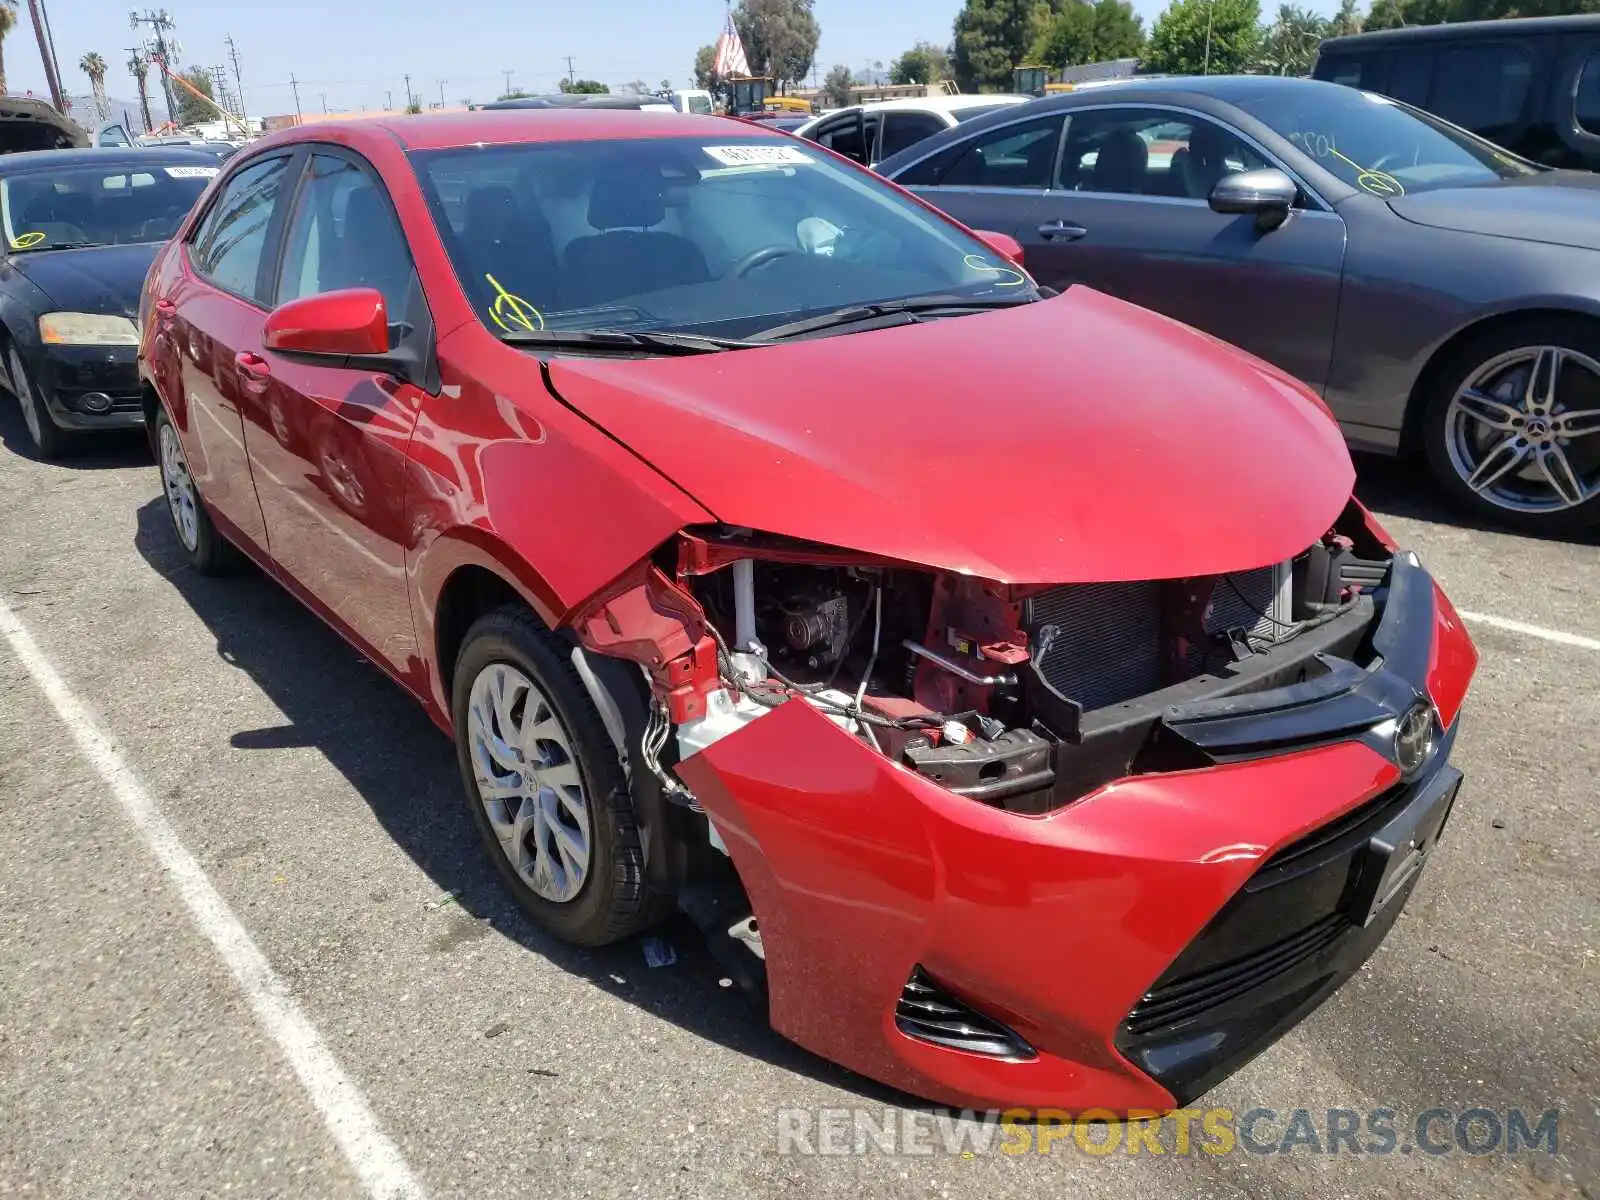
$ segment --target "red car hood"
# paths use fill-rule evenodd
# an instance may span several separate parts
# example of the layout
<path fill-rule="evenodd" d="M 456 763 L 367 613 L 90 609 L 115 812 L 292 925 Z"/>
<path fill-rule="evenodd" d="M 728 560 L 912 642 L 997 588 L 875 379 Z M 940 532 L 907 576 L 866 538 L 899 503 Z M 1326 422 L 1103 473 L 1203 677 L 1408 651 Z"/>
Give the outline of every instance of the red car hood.
<path fill-rule="evenodd" d="M 1025 307 L 728 353 L 641 360 L 555 358 L 549 374 L 561 397 L 670 478 L 723 522 L 1007 582 L 1054 583 L 1185 577 L 1260 567 L 1298 554 L 1327 530 L 1350 497 L 1355 474 L 1339 429 L 1311 393 L 1273 368 L 1162 316 L 1077 286 L 1055 299 Z"/>

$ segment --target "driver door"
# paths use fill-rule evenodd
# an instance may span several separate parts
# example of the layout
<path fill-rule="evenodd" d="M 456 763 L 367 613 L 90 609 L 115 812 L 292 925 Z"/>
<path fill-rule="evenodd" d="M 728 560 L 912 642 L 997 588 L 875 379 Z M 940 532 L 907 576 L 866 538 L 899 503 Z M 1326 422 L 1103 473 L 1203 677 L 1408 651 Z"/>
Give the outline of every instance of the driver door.
<path fill-rule="evenodd" d="M 1251 216 L 1218 214 L 1208 206 L 1209 189 L 1223 173 L 1277 165 L 1232 128 L 1185 111 L 1116 105 L 1073 112 L 1055 181 L 1037 204 L 1037 221 L 1025 239 L 1027 265 L 1041 283 L 1061 289 L 1078 282 L 1172 317 L 1258 355 L 1321 391 L 1329 371 L 1345 245 L 1343 219 L 1306 196 L 1283 226 L 1263 232 Z"/>

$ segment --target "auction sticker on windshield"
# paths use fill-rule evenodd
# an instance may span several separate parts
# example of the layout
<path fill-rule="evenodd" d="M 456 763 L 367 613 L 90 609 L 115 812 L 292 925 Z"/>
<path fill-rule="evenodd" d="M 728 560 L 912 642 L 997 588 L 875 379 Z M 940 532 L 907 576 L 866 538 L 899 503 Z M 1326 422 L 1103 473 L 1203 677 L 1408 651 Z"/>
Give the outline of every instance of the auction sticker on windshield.
<path fill-rule="evenodd" d="M 210 178 L 219 174 L 221 168 L 214 166 L 178 166 L 174 167 L 166 167 L 165 171 L 170 177 L 178 179 L 201 178 Z"/>
<path fill-rule="evenodd" d="M 771 165 L 804 165 L 813 161 L 801 149 L 790 146 L 746 146 L 708 146 L 703 148 L 706 154 L 726 166 Z"/>

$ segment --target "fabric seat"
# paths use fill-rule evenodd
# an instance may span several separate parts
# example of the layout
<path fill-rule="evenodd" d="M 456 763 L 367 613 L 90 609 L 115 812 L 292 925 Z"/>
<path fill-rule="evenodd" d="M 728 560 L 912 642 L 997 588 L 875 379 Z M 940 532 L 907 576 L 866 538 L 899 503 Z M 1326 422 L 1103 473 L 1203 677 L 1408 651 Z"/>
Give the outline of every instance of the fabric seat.
<path fill-rule="evenodd" d="M 561 302 L 560 280 L 552 230 L 541 212 L 520 206 L 512 189 L 503 185 L 482 185 L 469 192 L 465 198 L 462 241 L 477 277 L 469 282 L 469 291 L 494 290 L 487 277 L 492 275 L 505 291 L 540 309 L 558 307 Z"/>
<path fill-rule="evenodd" d="M 661 180 L 641 172 L 616 172 L 597 176 L 589 202 L 588 225 L 601 232 L 574 240 L 566 249 L 563 265 L 563 288 L 568 307 L 593 306 L 621 297 L 709 281 L 710 273 L 703 255 L 690 239 L 653 229 L 665 218 L 666 208 Z"/>
<path fill-rule="evenodd" d="M 1089 190 L 1113 193 L 1138 193 L 1144 191 L 1147 184 L 1148 148 L 1144 140 L 1130 129 L 1116 129 L 1111 132 L 1099 148 L 1091 177 Z"/>

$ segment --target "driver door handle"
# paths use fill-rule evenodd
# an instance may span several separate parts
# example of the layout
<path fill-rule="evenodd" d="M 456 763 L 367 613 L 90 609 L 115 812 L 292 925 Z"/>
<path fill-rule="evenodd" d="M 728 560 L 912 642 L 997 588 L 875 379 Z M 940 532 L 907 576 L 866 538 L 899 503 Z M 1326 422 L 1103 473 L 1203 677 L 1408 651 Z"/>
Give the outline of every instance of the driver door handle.
<path fill-rule="evenodd" d="M 237 354 L 234 361 L 246 391 L 258 395 L 264 393 L 270 382 L 270 367 L 267 361 L 261 356 L 249 351 L 244 351 Z"/>
<path fill-rule="evenodd" d="M 1075 241 L 1087 235 L 1087 228 L 1062 220 L 1058 220 L 1039 225 L 1038 234 L 1048 241 Z"/>

